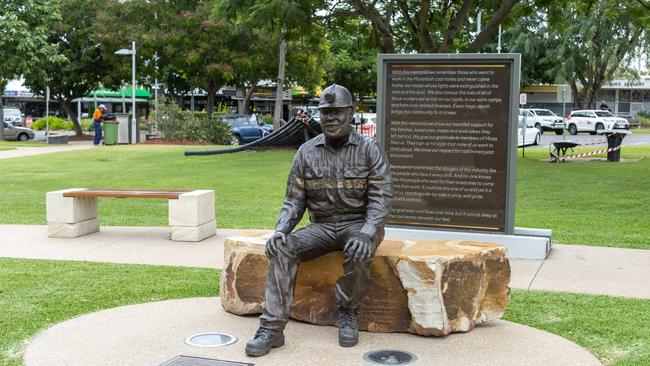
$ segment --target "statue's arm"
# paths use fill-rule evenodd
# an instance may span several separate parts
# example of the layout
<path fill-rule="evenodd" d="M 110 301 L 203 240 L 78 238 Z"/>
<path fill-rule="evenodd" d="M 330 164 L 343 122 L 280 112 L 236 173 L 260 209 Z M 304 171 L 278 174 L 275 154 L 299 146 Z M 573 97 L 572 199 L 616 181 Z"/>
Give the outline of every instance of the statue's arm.
<path fill-rule="evenodd" d="M 288 178 L 286 192 L 284 202 L 280 210 L 279 217 L 275 228 L 276 232 L 281 232 L 285 234 L 289 234 L 301 220 L 306 208 L 306 194 L 303 176 L 303 170 L 304 168 L 302 156 L 302 150 L 299 150 L 294 158 L 291 170 Z"/>
<path fill-rule="evenodd" d="M 366 220 L 360 232 L 366 234 L 371 237 L 375 237 L 378 229 L 384 226 L 392 205 L 393 193 L 390 168 L 386 154 L 375 142 L 369 146 L 367 159 L 369 170 L 367 193 L 368 203 Z"/>

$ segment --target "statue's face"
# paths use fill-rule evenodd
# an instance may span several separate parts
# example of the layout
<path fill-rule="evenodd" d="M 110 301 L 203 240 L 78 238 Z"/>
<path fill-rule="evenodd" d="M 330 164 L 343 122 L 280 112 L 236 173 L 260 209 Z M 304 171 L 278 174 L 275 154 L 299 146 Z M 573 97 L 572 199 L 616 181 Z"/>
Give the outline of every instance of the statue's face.
<path fill-rule="evenodd" d="M 352 119 L 352 108 L 348 107 L 344 107 L 342 108 L 321 108 L 320 111 L 321 120 L 320 121 L 321 127 L 326 138 L 331 141 L 337 141 L 347 137 L 350 131 L 350 123 Z"/>

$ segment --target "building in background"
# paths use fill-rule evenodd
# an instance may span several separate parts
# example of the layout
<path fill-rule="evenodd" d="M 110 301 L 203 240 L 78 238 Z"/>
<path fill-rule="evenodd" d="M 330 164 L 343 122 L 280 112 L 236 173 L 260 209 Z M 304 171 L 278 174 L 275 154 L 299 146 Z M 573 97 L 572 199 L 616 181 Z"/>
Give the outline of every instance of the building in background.
<path fill-rule="evenodd" d="M 613 113 L 625 117 L 635 117 L 640 110 L 650 111 L 650 75 L 644 75 L 638 80 L 614 80 L 604 85 L 598 92 L 594 104 L 590 109 L 598 109 L 603 99 Z M 522 88 L 521 92 L 527 94 L 527 108 L 545 108 L 553 111 L 557 114 L 561 116 L 563 108 L 562 103 L 557 102 L 557 97 L 558 85 L 530 85 Z M 571 103 L 567 103 L 567 112 L 574 109 L 574 96 L 571 96 Z"/>

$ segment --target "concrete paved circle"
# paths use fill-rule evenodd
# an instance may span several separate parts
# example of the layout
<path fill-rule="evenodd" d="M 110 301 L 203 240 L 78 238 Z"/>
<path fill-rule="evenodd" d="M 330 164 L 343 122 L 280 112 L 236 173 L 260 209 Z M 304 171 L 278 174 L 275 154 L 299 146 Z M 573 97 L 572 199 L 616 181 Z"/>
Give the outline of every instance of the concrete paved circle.
<path fill-rule="evenodd" d="M 250 362 L 259 365 L 368 365 L 362 355 L 371 350 L 391 348 L 411 352 L 418 357 L 417 365 L 455 366 L 482 365 L 583 365 L 600 365 L 599 361 L 589 352 L 561 337 L 525 326 L 500 320 L 476 328 L 471 332 L 453 334 L 443 338 L 424 337 L 407 334 L 383 334 L 362 332 L 359 345 L 351 348 L 343 348 L 338 345 L 336 328 L 306 324 L 294 321 L 290 322 L 285 333 L 287 342 L 284 347 L 272 350 L 270 354 L 260 358 L 247 358 L 244 352 L 245 344 L 257 329 L 258 321 L 256 317 L 235 316 L 224 311 L 218 298 L 193 298 L 119 307 L 86 315 L 60 323 L 45 331 L 30 342 L 24 357 L 26 366 L 53 365 L 158 365 L 180 354 L 233 361 Z M 184 344 L 184 339 L 190 335 L 212 331 L 226 332 L 239 338 L 235 344 L 222 348 L 198 348 Z"/>

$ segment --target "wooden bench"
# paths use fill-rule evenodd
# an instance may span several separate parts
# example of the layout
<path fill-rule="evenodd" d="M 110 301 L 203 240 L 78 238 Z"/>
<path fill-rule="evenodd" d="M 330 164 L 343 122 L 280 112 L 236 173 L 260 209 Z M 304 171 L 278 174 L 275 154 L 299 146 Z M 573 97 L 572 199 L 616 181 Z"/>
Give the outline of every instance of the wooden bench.
<path fill-rule="evenodd" d="M 78 237 L 99 231 L 99 222 L 97 204 L 97 198 L 145 198 L 168 199 L 168 215 L 171 228 L 170 239 L 176 241 L 199 241 L 216 234 L 215 211 L 215 198 L 213 190 L 145 190 L 73 188 L 46 193 L 46 213 L 48 225 L 48 237 L 69 238 Z"/>

